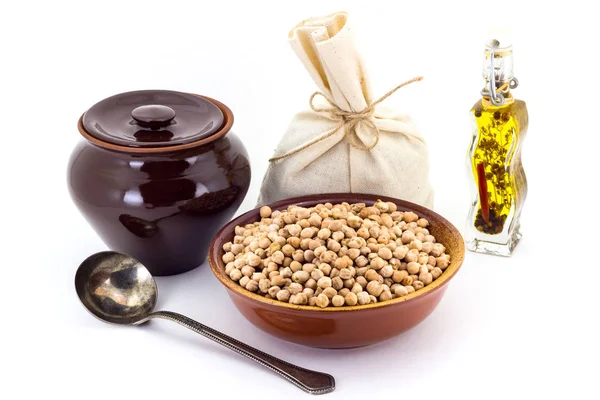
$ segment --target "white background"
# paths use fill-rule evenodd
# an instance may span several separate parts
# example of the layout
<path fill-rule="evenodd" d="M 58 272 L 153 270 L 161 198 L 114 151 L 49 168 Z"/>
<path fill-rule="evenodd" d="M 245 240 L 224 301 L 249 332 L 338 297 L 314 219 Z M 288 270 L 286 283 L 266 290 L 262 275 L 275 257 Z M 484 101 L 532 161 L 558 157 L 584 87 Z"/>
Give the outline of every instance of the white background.
<path fill-rule="evenodd" d="M 270 156 L 294 112 L 304 109 L 315 87 L 286 42 L 288 30 L 302 19 L 341 10 L 349 10 L 377 95 L 416 75 L 424 75 L 426 80 L 401 90 L 387 102 L 414 114 L 428 143 L 431 155 L 431 179 L 437 194 L 435 209 L 462 229 L 468 205 L 465 153 L 470 137 L 468 113 L 481 88 L 482 48 L 492 24 L 513 31 L 516 74 L 521 84 L 514 95 L 528 102 L 531 122 L 522 155 L 530 186 L 522 218 L 524 238 L 511 259 L 469 254 L 441 304 L 425 322 L 399 337 L 376 346 L 351 350 L 316 350 L 284 342 L 260 332 L 239 315 L 206 264 L 184 275 L 158 279 L 161 309 L 178 311 L 292 363 L 334 374 L 338 388 L 326 398 L 411 398 L 522 399 L 559 395 L 574 399 L 599 398 L 597 382 L 600 332 L 598 328 L 598 152 L 599 31 L 594 2 L 542 2 L 424 1 L 239 1 L 184 2 L 168 1 L 3 2 L 0 8 L 0 102 L 1 302 L 2 306 L 0 398 L 127 399 L 190 398 L 285 399 L 309 397 L 273 373 L 169 321 L 156 321 L 138 328 L 108 326 L 91 317 L 78 302 L 72 283 L 77 265 L 90 254 L 106 248 L 72 204 L 66 188 L 66 166 L 72 148 L 80 138 L 75 125 L 80 115 L 97 101 L 120 92 L 142 89 L 168 89 L 201 93 L 221 100 L 233 109 L 236 119 L 234 130 L 248 146 L 253 168 L 252 185 L 240 213 L 253 207 Z"/>

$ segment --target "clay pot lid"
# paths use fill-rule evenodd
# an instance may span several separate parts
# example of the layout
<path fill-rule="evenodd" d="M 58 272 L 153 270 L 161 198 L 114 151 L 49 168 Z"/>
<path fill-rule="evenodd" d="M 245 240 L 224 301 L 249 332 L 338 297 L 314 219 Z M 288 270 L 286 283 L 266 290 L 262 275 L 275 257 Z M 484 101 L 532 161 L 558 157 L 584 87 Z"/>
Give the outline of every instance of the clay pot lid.
<path fill-rule="evenodd" d="M 192 94 L 162 90 L 145 90 L 118 94 L 98 102 L 84 114 L 80 122 L 80 131 L 84 136 L 100 146 L 117 149 L 129 148 L 133 151 L 141 151 L 148 152 L 190 147 L 199 142 L 206 142 L 207 138 L 220 132 L 226 125 L 231 126 L 231 112 L 222 104 L 211 99 Z M 228 115 L 224 115 L 223 108 L 227 111 Z"/>

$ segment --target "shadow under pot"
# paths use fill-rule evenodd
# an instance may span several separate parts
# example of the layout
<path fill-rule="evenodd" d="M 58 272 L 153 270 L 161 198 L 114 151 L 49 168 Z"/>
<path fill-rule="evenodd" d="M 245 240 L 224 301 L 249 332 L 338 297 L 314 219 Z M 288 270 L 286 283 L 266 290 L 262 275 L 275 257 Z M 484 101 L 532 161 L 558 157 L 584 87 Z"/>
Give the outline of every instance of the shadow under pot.
<path fill-rule="evenodd" d="M 83 138 L 73 150 L 68 167 L 68 185 L 72 200 L 104 242 L 110 249 L 128 254 L 139 260 L 156 276 L 179 274 L 194 269 L 205 261 L 210 242 L 218 230 L 233 217 L 247 193 L 251 177 L 250 165 L 247 152 L 239 138 L 230 131 L 234 116 L 228 107 L 216 100 L 202 96 L 180 92 L 151 90 L 123 93 L 103 100 L 92 107 L 80 118 L 78 126 Z"/>

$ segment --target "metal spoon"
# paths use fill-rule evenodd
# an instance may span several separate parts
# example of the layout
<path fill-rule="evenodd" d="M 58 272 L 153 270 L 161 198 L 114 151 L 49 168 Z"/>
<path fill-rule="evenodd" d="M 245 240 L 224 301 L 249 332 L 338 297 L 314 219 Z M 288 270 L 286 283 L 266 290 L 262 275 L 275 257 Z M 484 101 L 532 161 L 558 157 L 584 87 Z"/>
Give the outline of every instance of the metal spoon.
<path fill-rule="evenodd" d="M 76 272 L 75 281 L 75 288 L 82 303 L 92 314 L 101 320 L 109 323 L 139 325 L 153 318 L 162 318 L 176 322 L 253 360 L 277 373 L 303 390 L 312 394 L 323 394 L 335 390 L 335 380 L 331 375 L 302 368 L 276 358 L 182 315 L 173 312 L 163 311 L 153 312 L 157 299 L 157 285 L 149 272 L 141 263 L 129 256 L 115 252 L 107 251 L 94 254 L 83 261 Z"/>

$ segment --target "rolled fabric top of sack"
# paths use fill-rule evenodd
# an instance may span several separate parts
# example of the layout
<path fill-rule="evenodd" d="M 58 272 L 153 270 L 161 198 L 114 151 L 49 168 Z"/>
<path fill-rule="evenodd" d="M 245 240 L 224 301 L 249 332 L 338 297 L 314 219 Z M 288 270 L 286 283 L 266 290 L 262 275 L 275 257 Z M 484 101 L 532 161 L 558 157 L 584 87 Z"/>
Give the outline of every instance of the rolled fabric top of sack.
<path fill-rule="evenodd" d="M 427 146 L 410 116 L 394 111 L 379 103 L 403 86 L 421 78 L 416 78 L 400 85 L 378 99 L 373 98 L 361 56 L 356 49 L 347 12 L 339 12 L 327 16 L 304 20 L 290 31 L 288 41 L 320 90 L 310 97 L 310 110 L 297 113 L 276 150 L 262 184 L 259 205 L 285 198 L 309 194 L 340 192 L 369 193 L 400 198 L 431 208 L 433 204 L 433 191 L 428 179 L 429 166 Z"/>

